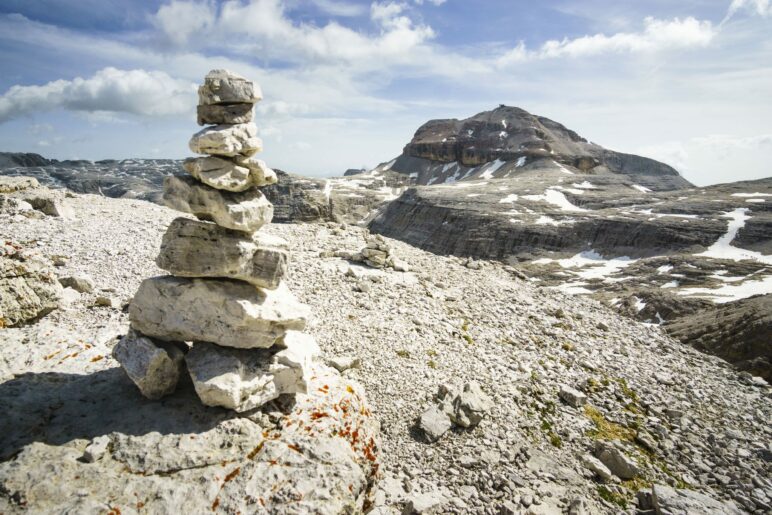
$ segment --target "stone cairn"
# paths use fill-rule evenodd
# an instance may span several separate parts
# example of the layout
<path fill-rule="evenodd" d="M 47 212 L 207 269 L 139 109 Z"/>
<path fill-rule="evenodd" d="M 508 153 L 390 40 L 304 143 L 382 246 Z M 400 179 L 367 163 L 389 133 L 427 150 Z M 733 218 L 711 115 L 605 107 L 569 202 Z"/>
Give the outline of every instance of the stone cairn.
<path fill-rule="evenodd" d="M 198 220 L 182 217 L 173 220 L 163 238 L 156 265 L 172 274 L 143 280 L 129 307 L 131 330 L 115 347 L 113 354 L 145 397 L 156 399 L 173 392 L 186 369 L 203 404 L 220 406 L 241 412 L 254 409 L 284 394 L 305 393 L 313 357 L 319 348 L 312 336 L 300 332 L 305 328 L 310 309 L 297 301 L 283 283 L 288 267 L 289 251 L 287 242 L 280 238 L 256 232 L 273 218 L 273 206 L 258 188 L 277 182 L 275 173 L 253 155 L 263 150 L 253 119 L 253 107 L 262 97 L 259 86 L 228 70 L 212 70 L 198 90 L 197 124 L 208 126 L 190 138 L 189 149 L 206 157 L 188 158 L 183 165 L 189 175 L 167 177 L 164 186 L 164 201 L 169 207 L 195 216 Z"/>
<path fill-rule="evenodd" d="M 392 268 L 396 271 L 401 272 L 408 272 L 410 269 L 407 263 L 393 255 L 391 248 L 382 236 L 378 234 L 367 236 L 365 246 L 357 252 L 346 251 L 346 250 L 337 251 L 334 255 L 353 262 L 363 263 L 373 268 Z"/>

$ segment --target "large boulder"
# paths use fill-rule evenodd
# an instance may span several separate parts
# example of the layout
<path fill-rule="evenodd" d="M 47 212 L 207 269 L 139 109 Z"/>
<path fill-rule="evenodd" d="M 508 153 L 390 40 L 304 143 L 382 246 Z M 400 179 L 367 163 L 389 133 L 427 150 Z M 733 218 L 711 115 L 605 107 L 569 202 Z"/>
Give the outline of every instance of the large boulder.
<path fill-rule="evenodd" d="M 230 411 L 206 407 L 193 400 L 194 393 L 182 388 L 159 403 L 146 402 L 124 393 L 129 383 L 113 373 L 114 368 L 91 374 L 25 374 L 5 383 L 5 406 L 20 416 L 11 421 L 0 417 L 0 426 L 22 436 L 25 445 L 11 447 L 13 458 L 0 462 L 0 504 L 7 513 L 107 513 L 119 509 L 124 513 L 364 513 L 379 465 L 378 419 L 370 413 L 362 387 L 327 367 L 315 363 L 306 394 L 297 394 L 295 403 L 274 427 L 260 415 L 240 416 Z M 100 458 L 89 464 L 84 451 L 109 438 Z"/>
<path fill-rule="evenodd" d="M 241 412 L 256 408 L 284 394 L 306 393 L 306 386 L 309 378 L 312 358 L 319 353 L 319 348 L 314 339 L 309 335 L 292 331 L 286 334 L 281 340 L 281 344 L 270 349 L 250 350 L 224 348 L 210 343 L 197 342 L 185 358 L 196 392 L 203 403 L 210 406 L 219 406 Z"/>
<path fill-rule="evenodd" d="M 131 329 L 128 334 L 121 339 L 113 349 L 112 355 L 120 363 L 124 370 L 145 397 L 155 400 L 172 393 L 176 388 L 180 376 L 184 369 L 184 355 L 181 344 L 153 340 Z"/>
<path fill-rule="evenodd" d="M 262 288 L 275 289 L 286 274 L 289 257 L 288 243 L 283 239 L 260 232 L 251 235 L 223 228 L 213 223 L 197 221 L 179 217 L 171 223 L 162 240 L 160 252 L 156 259 L 158 267 L 178 277 L 217 277 L 241 280 Z"/>
<path fill-rule="evenodd" d="M 209 72 L 205 78 L 204 84 L 198 88 L 199 105 L 226 104 L 242 103 L 253 104 L 259 102 L 262 98 L 262 93 L 259 86 L 240 75 L 225 69 L 217 69 Z"/>
<path fill-rule="evenodd" d="M 247 155 L 252 155 L 262 150 L 262 141 L 257 136 L 257 128 L 254 123 L 246 123 L 232 125 L 224 124 L 206 128 L 193 135 L 189 143 L 190 150 L 199 154 L 210 154 L 228 156 L 234 156 L 238 154 Z"/>
<path fill-rule="evenodd" d="M 58 281 L 51 264 L 41 257 L 18 252 L 11 246 L 0 247 L 0 327 L 14 326 L 34 320 L 49 313 L 58 307 L 62 295 L 63 289 Z"/>
<path fill-rule="evenodd" d="M 474 381 L 470 381 L 464 385 L 462 389 L 453 396 L 452 403 L 453 409 L 450 416 L 452 422 L 461 427 L 468 428 L 477 426 L 488 412 L 492 409 L 493 403 L 489 397 L 483 392 L 478 383 Z"/>
<path fill-rule="evenodd" d="M 193 177 L 185 176 L 169 176 L 164 182 L 164 201 L 168 207 L 175 209 L 179 211 L 192 214 L 200 219 L 214 221 L 217 225 L 230 229 L 252 233 L 271 221 L 273 214 L 273 206 L 258 189 L 252 189 L 239 193 L 224 192 L 201 184 Z"/>
<path fill-rule="evenodd" d="M 604 441 L 598 440 L 595 446 L 595 456 L 615 475 L 621 479 L 626 480 L 635 478 L 640 471 L 639 467 L 634 460 L 629 457 L 612 443 Z"/>
<path fill-rule="evenodd" d="M 27 189 L 39 187 L 39 182 L 34 177 L 18 176 L 0 176 L 0 193 L 10 193 Z"/>
<path fill-rule="evenodd" d="M 719 501 L 699 492 L 683 489 L 676 489 L 656 483 L 652 488 L 652 497 L 655 513 L 659 515 L 738 515 L 742 512 L 732 504 Z"/>
<path fill-rule="evenodd" d="M 189 158 L 182 163 L 185 170 L 201 182 L 216 189 L 237 192 L 244 191 L 254 186 L 264 186 L 276 182 L 276 174 L 261 161 L 257 159 L 245 157 L 235 160 L 213 156 Z"/>
<path fill-rule="evenodd" d="M 268 348 L 289 330 L 304 330 L 309 314 L 309 307 L 298 302 L 283 283 L 275 290 L 263 290 L 239 281 L 212 279 L 190 279 L 167 276 L 148 278 L 142 282 L 130 305 L 129 314 L 132 326 L 145 335 L 168 341 L 203 341 L 236 348 Z"/>

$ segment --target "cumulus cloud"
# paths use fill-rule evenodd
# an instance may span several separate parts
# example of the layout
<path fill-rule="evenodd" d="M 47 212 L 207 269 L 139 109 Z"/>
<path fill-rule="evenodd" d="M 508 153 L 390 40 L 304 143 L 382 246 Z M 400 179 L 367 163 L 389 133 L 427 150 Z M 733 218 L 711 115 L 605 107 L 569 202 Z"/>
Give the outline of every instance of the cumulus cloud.
<path fill-rule="evenodd" d="M 733 0 L 729 7 L 726 15 L 721 24 L 725 23 L 740 11 L 743 10 L 759 15 L 763 17 L 772 16 L 772 2 L 769 0 Z"/>
<path fill-rule="evenodd" d="M 172 0 L 172 2 L 164 5 L 159 8 L 154 19 L 156 26 L 163 31 L 172 42 L 179 46 L 186 44 L 191 36 L 210 29 L 216 14 L 215 6 L 209 2 L 191 2 L 176 0 Z"/>
<path fill-rule="evenodd" d="M 216 9 L 207 2 L 188 0 L 175 0 L 170 4 L 161 7 L 156 14 L 156 25 L 173 44 L 181 45 L 190 42 L 193 46 L 226 48 L 243 54 L 256 55 L 261 58 L 283 60 L 295 63 L 306 62 L 335 64 L 368 63 L 403 62 L 410 59 L 410 52 L 434 37 L 434 31 L 426 25 L 416 24 L 407 16 L 403 15 L 404 5 L 394 2 L 373 2 L 369 15 L 379 31 L 372 34 L 350 28 L 333 21 L 321 26 L 295 22 L 286 14 L 284 3 L 279 0 L 254 0 L 246 3 L 240 0 L 229 0 Z M 325 0 L 315 4 L 324 9 L 353 15 L 355 11 L 347 4 Z"/>
<path fill-rule="evenodd" d="M 564 57 L 583 57 L 613 53 L 653 52 L 672 49 L 698 47 L 704 47 L 711 43 L 717 32 L 710 21 L 701 21 L 691 17 L 683 19 L 661 20 L 647 16 L 644 21 L 644 29 L 639 32 L 620 32 L 612 35 L 598 34 L 579 37 L 580 38 L 546 41 L 538 50 L 528 50 L 522 42 L 499 58 L 498 65 L 504 65 L 536 59 L 544 59 Z"/>
<path fill-rule="evenodd" d="M 671 166 L 682 173 L 689 171 L 689 153 L 683 144 L 679 142 L 666 142 L 656 145 L 652 145 L 638 148 L 637 153 L 643 156 L 649 157 L 665 163 Z"/>
<path fill-rule="evenodd" d="M 105 68 L 89 78 L 76 78 L 72 80 L 56 80 L 40 86 L 27 86 L 15 85 L 0 97 L 0 123 L 29 114 L 57 109 L 90 113 L 108 112 L 158 116 L 183 113 L 189 111 L 191 103 L 195 102 L 195 86 L 188 82 L 175 79 L 163 72 L 140 70 L 120 70 L 113 68 Z"/>
<path fill-rule="evenodd" d="M 333 16 L 346 17 L 356 17 L 364 14 L 368 11 L 365 6 L 355 3 L 333 0 L 311 0 L 314 5 L 322 11 Z"/>
<path fill-rule="evenodd" d="M 707 148 L 731 150 L 744 149 L 758 149 L 764 147 L 768 147 L 772 148 L 772 134 L 766 134 L 740 137 L 731 135 L 717 134 L 703 137 L 693 138 L 692 141 L 696 144 Z"/>

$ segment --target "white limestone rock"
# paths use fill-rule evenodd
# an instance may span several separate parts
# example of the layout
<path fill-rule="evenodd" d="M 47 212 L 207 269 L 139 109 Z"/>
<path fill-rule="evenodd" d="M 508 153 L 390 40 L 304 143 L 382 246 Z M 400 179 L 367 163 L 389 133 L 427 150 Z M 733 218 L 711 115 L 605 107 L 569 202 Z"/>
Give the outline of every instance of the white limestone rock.
<path fill-rule="evenodd" d="M 721 502 L 702 493 L 684 489 L 674 489 L 668 486 L 656 483 L 652 488 L 652 497 L 655 513 L 659 515 L 689 515 L 693 514 L 708 515 L 738 515 L 742 512 L 731 502 Z"/>
<path fill-rule="evenodd" d="M 277 183 L 278 179 L 275 171 L 268 167 L 264 161 L 256 158 L 255 156 L 248 156 L 238 155 L 233 157 L 234 161 L 240 166 L 245 167 L 249 169 L 252 182 L 255 186 L 259 187 L 271 185 Z"/>
<path fill-rule="evenodd" d="M 38 188 L 40 185 L 36 178 L 24 176 L 2 176 L 0 179 L 0 193 L 11 193 L 32 188 Z"/>
<path fill-rule="evenodd" d="M 594 473 L 604 481 L 610 481 L 613 477 L 612 472 L 597 458 L 589 454 L 586 454 L 581 457 L 582 464 L 589 470 Z"/>
<path fill-rule="evenodd" d="M 639 467 L 636 462 L 625 454 L 610 442 L 598 440 L 595 446 L 595 456 L 615 475 L 623 480 L 632 479 L 639 474 Z"/>
<path fill-rule="evenodd" d="M 108 451 L 111 440 L 109 436 L 105 435 L 101 435 L 93 439 L 91 443 L 85 449 L 82 459 L 87 463 L 94 463 L 103 457 Z"/>
<path fill-rule="evenodd" d="M 0 328 L 22 324 L 36 319 L 45 315 L 58 308 L 63 290 L 54 273 L 51 263 L 40 256 L 22 253 L 14 253 L 8 256 L 0 256 Z"/>
<path fill-rule="evenodd" d="M 215 279 L 191 279 L 168 276 L 160 276 L 147 279 L 142 282 L 129 308 L 129 315 L 133 327 L 145 334 L 155 338 L 171 341 L 202 341 L 235 348 L 266 348 L 271 346 L 288 331 L 305 329 L 310 309 L 296 299 L 283 283 L 275 290 L 264 290 L 239 281 Z"/>
<path fill-rule="evenodd" d="M 319 348 L 314 339 L 309 335 L 292 331 L 286 334 L 281 343 L 286 348 L 258 349 L 230 349 L 209 343 L 197 342 L 186 356 L 187 367 L 198 395 L 204 404 L 211 406 L 219 406 L 241 412 L 256 408 L 284 394 L 305 393 L 312 358 L 319 353 Z"/>
<path fill-rule="evenodd" d="M 190 151 L 200 154 L 209 154 L 227 156 L 233 156 L 240 154 L 248 156 L 262 151 L 262 141 L 257 135 L 257 127 L 253 122 L 233 125 L 224 124 L 206 128 L 193 135 L 189 142 Z"/>
<path fill-rule="evenodd" d="M 577 390 L 567 386 L 561 385 L 559 392 L 559 397 L 565 402 L 575 408 L 578 408 L 586 404 L 587 396 L 583 393 Z"/>
<path fill-rule="evenodd" d="M 493 403 L 489 397 L 483 392 L 478 383 L 474 381 L 470 381 L 464 385 L 462 390 L 456 395 L 452 402 L 453 410 L 451 417 L 452 422 L 457 425 L 466 428 L 474 427 L 478 425 L 484 417 L 493 408 Z"/>
<path fill-rule="evenodd" d="M 238 193 L 220 191 L 201 184 L 192 177 L 186 176 L 168 176 L 164 182 L 164 201 L 168 207 L 183 212 L 192 214 L 202 220 L 210 220 L 225 228 L 251 233 L 256 231 L 266 224 L 270 222 L 273 216 L 273 206 L 258 189 L 253 189 Z"/>
<path fill-rule="evenodd" d="M 184 364 L 183 359 L 183 352 L 177 344 L 169 342 L 157 342 L 131 329 L 115 346 L 112 353 L 114 358 L 120 363 L 124 370 L 145 397 L 155 400 L 172 393 L 176 388 Z"/>
<path fill-rule="evenodd" d="M 252 103 L 236 103 L 234 104 L 228 104 L 220 105 L 216 104 L 202 105 L 197 105 L 197 121 L 198 125 L 207 125 L 212 124 L 216 125 L 223 124 L 235 124 L 252 122 L 254 114 Z"/>
<path fill-rule="evenodd" d="M 204 84 L 198 88 L 199 105 L 244 103 L 253 104 L 259 102 L 262 98 L 262 93 L 260 87 L 256 84 L 240 75 L 225 69 L 213 69 L 205 77 Z"/>
<path fill-rule="evenodd" d="M 236 192 L 241 192 L 256 186 L 260 187 L 275 183 L 277 179 L 274 171 L 267 167 L 263 161 L 250 157 L 240 156 L 232 159 L 213 156 L 189 158 L 182 163 L 185 170 L 201 182 L 215 189 Z"/>
<path fill-rule="evenodd" d="M 429 442 L 436 442 L 446 432 L 452 427 L 452 423 L 448 414 L 442 406 L 434 405 L 428 408 L 420 417 L 418 423 L 418 427 L 423 433 L 426 438 Z"/>
<path fill-rule="evenodd" d="M 350 356 L 333 356 L 326 360 L 327 364 L 340 372 L 343 372 L 349 369 L 361 367 L 361 361 L 358 357 Z"/>
<path fill-rule="evenodd" d="M 95 285 L 94 281 L 90 276 L 83 274 L 78 274 L 76 275 L 67 276 L 59 278 L 60 283 L 64 288 L 69 287 L 80 293 L 89 293 L 93 292 Z"/>
<path fill-rule="evenodd" d="M 244 281 L 262 288 L 275 289 L 286 274 L 289 258 L 289 251 L 287 242 L 281 238 L 258 232 L 252 235 L 223 228 L 213 223 L 197 221 L 179 217 L 170 224 L 163 238 L 159 255 L 155 258 L 157 266 L 178 277 L 204 277 L 227 278 Z"/>
<path fill-rule="evenodd" d="M 250 177 L 250 169 L 237 165 L 233 160 L 213 156 L 190 158 L 184 160 L 183 167 L 189 174 L 208 186 L 220 190 L 235 192 L 241 192 L 253 186 Z"/>

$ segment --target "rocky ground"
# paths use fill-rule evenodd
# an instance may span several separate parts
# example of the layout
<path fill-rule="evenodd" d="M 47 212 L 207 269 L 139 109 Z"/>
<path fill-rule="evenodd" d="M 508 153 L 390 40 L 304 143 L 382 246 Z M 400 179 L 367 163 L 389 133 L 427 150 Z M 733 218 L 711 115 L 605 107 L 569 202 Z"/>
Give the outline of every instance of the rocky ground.
<path fill-rule="evenodd" d="M 765 382 L 673 340 L 660 327 L 632 321 L 594 299 L 572 296 L 517 277 L 520 273 L 502 263 L 438 256 L 388 238 L 394 256 L 410 264 L 411 272 L 371 269 L 333 256 L 340 250 L 358 252 L 365 244 L 365 228 L 326 223 L 271 225 L 267 232 L 286 238 L 294 249 L 289 286 L 315 313 L 311 329 L 326 356 L 358 358 L 362 365 L 346 370 L 345 376 L 362 384 L 382 430 L 381 479 L 373 492 L 373 506 L 379 514 L 406 511 L 461 513 L 605 513 L 665 511 L 687 506 L 697 513 L 768 512 L 772 509 L 772 429 L 772 393 Z M 270 410 L 250 422 L 192 402 L 191 386 L 158 403 L 142 400 L 109 354 L 117 336 L 127 331 L 127 316 L 122 307 L 145 277 L 160 273 L 153 263 L 165 228 L 179 213 L 142 201 L 77 195 L 60 199 L 67 216 L 53 217 L 12 212 L 0 216 L 0 238 L 55 259 L 59 276 L 87 274 L 95 280 L 94 290 L 71 299 L 68 309 L 58 309 L 28 327 L 0 329 L 0 409 L 14 416 L 1 418 L 0 512 L 14 513 L 40 498 L 78 498 L 80 513 L 119 508 L 121 513 L 142 512 L 147 499 L 126 500 L 148 487 L 202 508 L 232 512 L 245 508 L 236 497 L 249 485 L 231 476 L 234 456 L 248 456 L 263 430 L 273 427 Z M 432 444 L 415 426 L 441 385 L 459 385 L 476 380 L 493 405 L 475 429 L 452 428 Z M 100 450 L 101 436 L 111 434 L 111 445 Z"/>

